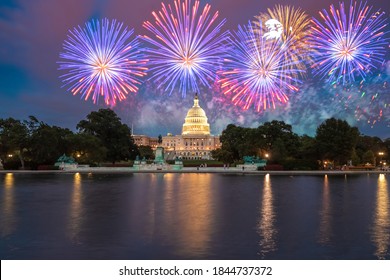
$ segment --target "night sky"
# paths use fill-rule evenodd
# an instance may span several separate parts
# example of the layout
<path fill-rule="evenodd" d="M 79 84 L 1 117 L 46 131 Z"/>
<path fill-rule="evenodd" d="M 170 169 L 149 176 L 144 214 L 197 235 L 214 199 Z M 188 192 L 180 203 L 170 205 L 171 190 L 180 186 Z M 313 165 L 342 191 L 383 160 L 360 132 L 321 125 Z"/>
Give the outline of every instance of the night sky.
<path fill-rule="evenodd" d="M 49 124 L 68 128 L 75 130 L 76 124 L 92 111 L 107 107 L 103 103 L 93 104 L 91 100 L 81 100 L 79 95 L 74 96 L 62 88 L 58 66 L 59 55 L 69 30 L 90 20 L 103 18 L 116 19 L 131 28 L 139 35 L 150 34 L 142 25 L 145 20 L 153 21 L 152 12 L 160 10 L 161 0 L 32 0 L 0 0 L 0 118 L 12 117 L 23 120 L 32 115 Z M 289 103 L 274 110 L 258 113 L 253 110 L 245 111 L 233 105 L 216 88 L 201 88 L 200 104 L 206 111 L 213 134 L 220 134 L 227 124 L 232 123 L 243 126 L 254 127 L 272 119 L 282 120 L 292 125 L 296 133 L 314 136 L 316 127 L 327 118 L 334 117 L 347 120 L 351 125 L 357 126 L 363 134 L 386 138 L 390 138 L 390 49 L 387 49 L 386 61 L 381 68 L 373 72 L 362 87 L 353 87 L 348 90 L 336 86 L 332 86 L 311 76 L 304 80 L 298 93 L 291 94 Z M 137 94 L 131 94 L 125 101 L 118 104 L 113 108 L 123 121 L 134 128 L 134 133 L 155 136 L 169 132 L 180 135 L 185 115 L 193 100 L 193 95 L 189 94 L 183 99 L 179 93 L 170 96 L 161 89 L 157 89 L 152 81 L 146 81 Z M 302 8 L 311 16 L 318 17 L 318 11 L 329 8 L 330 3 L 339 4 L 336 0 L 315 1 L 311 0 L 270 1 L 254 0 L 207 0 L 200 3 L 211 3 L 211 12 L 219 11 L 219 20 L 226 18 L 227 22 L 224 26 L 224 30 L 236 30 L 238 25 L 245 25 L 257 15 L 278 4 L 286 4 Z M 367 3 L 373 6 L 375 10 L 380 9 L 386 12 L 389 25 L 390 0 L 372 0 Z M 168 0 L 164 3 L 173 3 L 173 0 Z"/>

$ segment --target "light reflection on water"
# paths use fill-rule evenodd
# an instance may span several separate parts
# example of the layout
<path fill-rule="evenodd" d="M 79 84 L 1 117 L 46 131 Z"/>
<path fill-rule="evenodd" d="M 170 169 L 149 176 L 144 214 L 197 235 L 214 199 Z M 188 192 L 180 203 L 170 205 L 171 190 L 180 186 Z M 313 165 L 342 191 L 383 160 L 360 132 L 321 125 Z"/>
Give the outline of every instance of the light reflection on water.
<path fill-rule="evenodd" d="M 320 221 L 319 238 L 319 242 L 323 244 L 330 244 L 332 231 L 332 211 L 330 193 L 330 189 L 328 175 L 325 175 L 324 178 L 323 190 L 321 206 L 320 215 Z"/>
<path fill-rule="evenodd" d="M 389 252 L 390 238 L 390 229 L 389 200 L 388 185 L 386 177 L 384 174 L 380 174 L 378 178 L 378 187 L 376 198 L 376 208 L 374 216 L 373 236 L 372 236 L 376 249 L 375 255 L 380 259 L 384 259 L 388 256 Z"/>
<path fill-rule="evenodd" d="M 271 179 L 269 174 L 266 174 L 264 178 L 263 193 L 262 191 L 261 205 L 259 217 L 258 231 L 260 238 L 260 243 L 259 241 L 260 249 L 260 253 L 259 253 L 262 258 L 266 257 L 268 253 L 276 250 L 276 240 L 277 230 L 275 227 L 275 222 L 276 216 L 274 211 L 272 191 Z"/>
<path fill-rule="evenodd" d="M 178 255 L 185 255 L 191 258 L 202 255 L 208 251 L 208 246 L 210 241 L 211 229 L 211 225 L 214 224 L 211 208 L 213 203 L 213 197 L 211 192 L 212 188 L 211 180 L 212 176 L 211 174 L 200 175 L 198 174 L 190 174 L 190 178 L 186 176 L 186 182 L 196 182 L 197 188 L 190 192 L 187 190 L 188 186 L 182 185 L 175 190 L 179 192 L 176 208 L 175 210 L 170 212 L 168 220 L 172 222 L 176 229 L 174 235 L 179 243 L 176 250 Z M 171 176 L 176 176 L 173 174 L 168 174 Z M 181 213 L 180 216 L 176 214 Z"/>
<path fill-rule="evenodd" d="M 0 225 L 0 232 L 2 237 L 6 236 L 12 233 L 16 227 L 15 204 L 14 197 L 15 193 L 14 188 L 14 173 L 6 173 L 4 179 L 4 183 L 3 196 L 1 200 L 2 204 L 0 218 L 1 216 Z"/>
<path fill-rule="evenodd" d="M 138 232 L 147 238 L 151 243 L 156 236 L 161 237 L 161 242 L 172 247 L 175 255 L 184 255 L 190 258 L 203 256 L 207 251 L 210 238 L 210 224 L 213 223 L 213 216 L 211 210 L 213 197 L 211 193 L 210 182 L 211 175 L 187 174 L 184 183 L 181 175 L 169 174 L 154 174 L 150 183 L 153 186 L 147 195 L 146 206 L 147 207 L 146 226 Z M 192 191 L 188 191 L 187 181 L 196 182 L 196 188 L 192 188 Z M 132 217 L 135 219 L 140 217 Z"/>
<path fill-rule="evenodd" d="M 68 229 L 71 240 L 77 243 L 78 241 L 77 239 L 79 234 L 82 227 L 83 216 L 82 185 L 82 179 L 80 173 L 75 173 L 73 176 L 73 188 L 70 203 L 70 209 L 68 225 Z"/>
<path fill-rule="evenodd" d="M 0 175 L 0 258 L 40 258 L 111 259 L 282 259 L 390 259 L 390 209 L 388 175 L 329 176 L 283 176 L 269 175 L 261 176 L 206 174 L 80 174 L 66 174 L 24 175 L 8 173 Z"/>

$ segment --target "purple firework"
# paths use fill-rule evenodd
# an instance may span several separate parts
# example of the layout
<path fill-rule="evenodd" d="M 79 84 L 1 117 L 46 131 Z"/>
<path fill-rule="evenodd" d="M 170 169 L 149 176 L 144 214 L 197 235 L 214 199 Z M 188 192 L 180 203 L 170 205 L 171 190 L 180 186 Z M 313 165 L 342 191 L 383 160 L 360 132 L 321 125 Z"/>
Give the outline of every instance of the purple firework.
<path fill-rule="evenodd" d="M 225 52 L 225 40 L 228 35 L 227 32 L 221 34 L 220 30 L 225 20 L 213 26 L 218 16 L 218 11 L 211 16 L 210 11 L 211 6 L 207 3 L 201 13 L 199 9 L 199 1 L 195 1 L 193 6 L 191 0 L 175 0 L 173 7 L 169 4 L 166 6 L 163 2 L 161 11 L 152 13 L 155 19 L 154 25 L 148 21 L 144 22 L 143 26 L 153 34 L 153 37 L 143 36 L 144 40 L 150 44 L 150 48 L 146 50 L 149 59 L 148 66 L 153 75 L 150 77 L 156 80 L 159 86 L 165 86 L 165 90 L 170 89 L 170 94 L 178 84 L 183 97 L 185 97 L 187 90 L 199 91 L 199 85 L 209 86 L 215 79 L 217 71 L 223 62 L 221 58 Z"/>
<path fill-rule="evenodd" d="M 290 45 L 293 39 L 286 39 L 283 43 L 280 39 L 272 40 L 268 40 L 264 35 L 261 20 L 257 25 L 261 27 L 254 29 L 251 23 L 243 27 L 239 26 L 238 30 L 231 39 L 232 50 L 229 55 L 225 60 L 223 69 L 221 72 L 222 79 L 220 81 L 223 92 L 232 96 L 232 102 L 236 105 L 243 107 L 246 110 L 253 104 L 257 112 L 266 110 L 268 108 L 275 108 L 277 103 L 282 104 L 288 102 L 288 97 L 287 93 L 291 92 L 298 91 L 296 84 L 301 83 L 297 76 L 304 71 L 297 66 L 302 62 L 298 59 L 294 59 L 286 54 Z"/>
<path fill-rule="evenodd" d="M 336 9 L 333 4 L 330 7 L 330 14 L 326 9 L 319 13 L 323 22 L 314 18 L 312 30 L 313 42 L 313 46 L 316 53 L 314 57 L 314 73 L 323 77 L 327 76 L 327 80 L 330 82 L 346 84 L 355 81 L 356 77 L 360 76 L 364 79 L 370 69 L 374 68 L 381 63 L 385 55 L 388 42 L 384 30 L 386 26 L 386 17 L 383 12 L 377 11 L 372 13 L 372 8 L 361 2 L 358 6 L 351 3 L 348 10 L 345 9 L 344 3 L 340 3 L 340 8 Z"/>
<path fill-rule="evenodd" d="M 64 51 L 60 55 L 59 70 L 64 70 L 68 72 L 60 76 L 65 84 L 74 95 L 79 94 L 86 100 L 92 97 L 93 102 L 97 103 L 101 95 L 104 99 L 104 102 L 108 105 L 115 105 L 117 101 L 123 100 L 129 92 L 136 92 L 141 81 L 140 78 L 146 75 L 145 61 L 139 47 L 140 43 L 138 39 L 129 40 L 134 31 L 123 28 L 123 24 L 113 20 L 103 19 L 101 22 L 97 20 L 86 23 L 84 28 L 79 26 L 72 31 L 69 31 L 68 39 L 63 44 Z"/>

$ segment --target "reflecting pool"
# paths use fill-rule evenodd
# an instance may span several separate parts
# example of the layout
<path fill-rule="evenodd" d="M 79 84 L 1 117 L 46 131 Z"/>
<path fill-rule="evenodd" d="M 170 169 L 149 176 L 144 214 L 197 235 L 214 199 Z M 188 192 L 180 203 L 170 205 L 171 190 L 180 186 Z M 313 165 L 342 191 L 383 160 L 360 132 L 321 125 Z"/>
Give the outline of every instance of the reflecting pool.
<path fill-rule="evenodd" d="M 0 259 L 318 259 L 390 259 L 390 229 L 389 174 L 288 176 L 197 173 L 91 174 L 66 174 L 56 173 L 46 174 L 2 173 L 0 177 Z"/>

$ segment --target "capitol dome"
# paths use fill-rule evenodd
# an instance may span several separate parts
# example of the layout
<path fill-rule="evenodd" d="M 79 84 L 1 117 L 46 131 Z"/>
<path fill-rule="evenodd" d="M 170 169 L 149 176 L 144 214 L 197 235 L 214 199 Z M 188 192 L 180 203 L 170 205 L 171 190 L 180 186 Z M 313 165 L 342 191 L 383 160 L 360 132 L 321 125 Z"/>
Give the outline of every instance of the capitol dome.
<path fill-rule="evenodd" d="M 194 104 L 192 108 L 190 108 L 185 119 L 182 130 L 182 135 L 210 135 L 210 126 L 206 115 L 205 112 L 199 105 L 198 95 L 196 93 L 194 100 Z"/>

